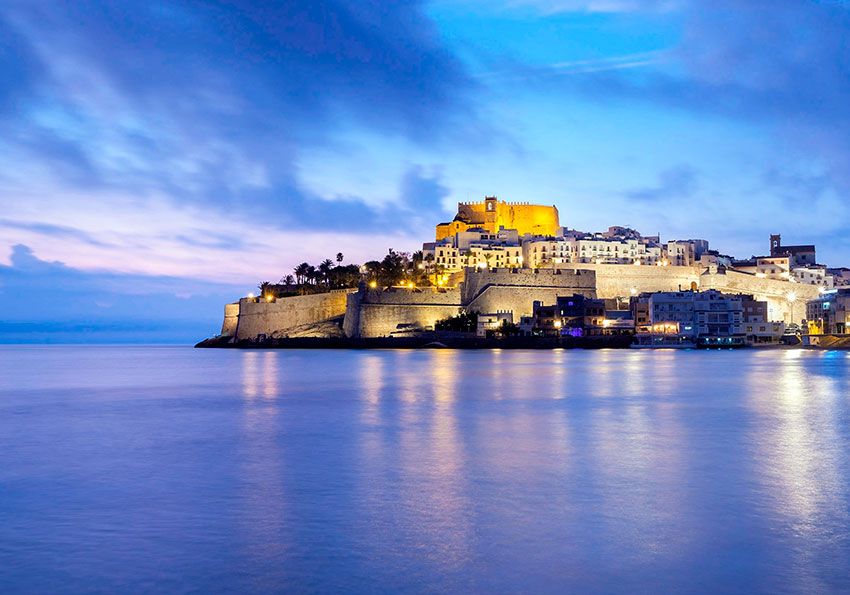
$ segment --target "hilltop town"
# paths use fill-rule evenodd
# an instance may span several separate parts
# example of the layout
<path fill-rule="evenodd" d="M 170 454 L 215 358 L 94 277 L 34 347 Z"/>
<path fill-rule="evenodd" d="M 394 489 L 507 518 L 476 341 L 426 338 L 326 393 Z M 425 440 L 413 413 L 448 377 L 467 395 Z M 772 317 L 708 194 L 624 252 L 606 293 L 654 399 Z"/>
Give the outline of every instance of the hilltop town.
<path fill-rule="evenodd" d="M 207 345 L 264 345 L 301 337 L 343 337 L 353 340 L 373 339 L 428 340 L 471 338 L 524 338 L 524 344 L 539 339 L 554 344 L 654 347 L 736 347 L 801 342 L 831 346 L 844 343 L 850 302 L 850 269 L 819 264 L 815 245 L 784 245 L 780 234 L 770 235 L 767 253 L 741 260 L 714 250 L 706 239 L 663 240 L 626 227 L 610 227 L 604 232 L 592 233 L 561 227 L 557 207 L 504 201 L 488 196 L 482 202 L 460 203 L 453 221 L 437 223 L 434 238 L 412 256 L 391 251 L 382 261 L 343 266 L 340 253 L 335 268 L 330 260 L 315 268 L 304 263 L 279 284 L 262 284 L 259 296 L 249 296 L 226 306 L 221 335 Z M 314 278 L 312 285 L 301 280 Z"/>

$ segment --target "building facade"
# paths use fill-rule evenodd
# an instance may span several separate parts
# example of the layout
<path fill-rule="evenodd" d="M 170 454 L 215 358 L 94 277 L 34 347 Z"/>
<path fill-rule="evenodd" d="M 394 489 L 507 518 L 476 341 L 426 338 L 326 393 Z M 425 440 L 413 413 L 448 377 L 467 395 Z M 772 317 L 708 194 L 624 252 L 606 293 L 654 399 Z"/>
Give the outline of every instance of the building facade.
<path fill-rule="evenodd" d="M 502 228 L 515 230 L 521 235 L 556 236 L 560 228 L 559 215 L 556 206 L 533 205 L 526 203 L 514 203 L 502 201 L 493 195 L 481 202 L 459 203 L 457 213 L 452 222 L 440 223 L 436 226 L 435 237 L 438 241 L 472 228 L 479 228 L 490 233 L 496 233 Z"/>

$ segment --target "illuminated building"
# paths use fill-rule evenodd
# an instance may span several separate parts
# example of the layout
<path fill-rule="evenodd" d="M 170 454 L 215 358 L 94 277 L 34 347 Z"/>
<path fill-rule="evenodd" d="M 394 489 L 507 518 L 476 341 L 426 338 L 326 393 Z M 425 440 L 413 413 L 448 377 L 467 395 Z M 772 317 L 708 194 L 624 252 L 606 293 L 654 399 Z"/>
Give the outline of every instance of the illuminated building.
<path fill-rule="evenodd" d="M 841 288 L 826 291 L 817 299 L 808 301 L 806 305 L 806 318 L 809 325 L 809 333 L 814 334 L 840 334 L 847 333 L 850 328 L 850 288 Z"/>
<path fill-rule="evenodd" d="M 535 301 L 533 305 L 533 328 L 536 333 L 546 336 L 590 336 L 603 334 L 605 315 L 605 301 L 601 299 L 589 298 L 582 295 L 575 294 L 570 296 L 557 297 L 556 304 L 552 305 L 544 305 L 539 301 Z"/>
<path fill-rule="evenodd" d="M 441 223 L 436 226 L 435 239 L 439 241 L 470 229 L 477 228 L 493 234 L 498 233 L 500 229 L 512 229 L 517 231 L 520 236 L 527 234 L 539 236 L 556 236 L 560 228 L 559 215 L 556 206 L 533 205 L 526 203 L 514 203 L 501 201 L 494 197 L 486 197 L 484 201 L 471 203 L 458 203 L 458 212 L 451 222 Z"/>

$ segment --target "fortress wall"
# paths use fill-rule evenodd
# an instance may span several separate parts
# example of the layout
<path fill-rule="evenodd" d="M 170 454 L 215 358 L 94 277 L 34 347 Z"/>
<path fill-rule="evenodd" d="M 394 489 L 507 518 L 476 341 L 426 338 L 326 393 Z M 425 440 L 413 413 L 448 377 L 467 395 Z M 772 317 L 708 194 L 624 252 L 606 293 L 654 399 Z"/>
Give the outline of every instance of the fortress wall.
<path fill-rule="evenodd" d="M 326 293 L 282 298 L 270 303 L 249 298 L 242 298 L 239 303 L 238 323 L 235 335 L 237 340 L 251 340 L 262 334 L 268 337 L 278 337 L 285 336 L 288 329 L 325 320 L 343 315 L 346 310 L 346 299 L 351 290 L 336 290 Z"/>
<path fill-rule="evenodd" d="M 238 318 L 240 309 L 240 305 L 237 301 L 237 303 L 226 304 L 224 311 L 224 318 L 221 331 L 221 336 L 232 337 L 236 336 L 238 322 Z"/>
<path fill-rule="evenodd" d="M 641 266 L 604 264 L 579 264 L 580 270 L 586 270 L 595 271 L 597 297 L 603 298 L 630 297 L 633 289 L 638 293 L 647 292 L 689 290 L 692 283 L 700 284 L 700 274 L 703 270 L 699 267 L 662 267 L 645 265 Z"/>
<path fill-rule="evenodd" d="M 512 313 L 514 322 L 518 324 L 521 316 L 531 316 L 533 312 L 533 301 L 540 301 L 546 305 L 554 304 L 559 296 L 565 296 L 577 293 L 585 295 L 593 293 L 583 289 L 577 290 L 546 287 L 508 287 L 495 285 L 486 287 L 479 295 L 468 303 L 465 308 L 468 311 L 475 311 L 481 313 L 493 313 L 501 311 L 508 311 Z"/>
<path fill-rule="evenodd" d="M 525 233 L 532 233 L 540 235 L 553 236 L 557 235 L 560 226 L 558 210 L 554 206 L 534 205 L 514 205 L 507 203 L 498 204 L 498 210 L 497 229 L 500 224 L 506 228 L 517 229 L 521 235 Z"/>
<path fill-rule="evenodd" d="M 377 337 L 388 336 L 397 329 L 399 324 L 411 324 L 418 328 L 432 328 L 437 321 L 457 315 L 460 310 L 460 305 L 401 304 L 375 304 L 365 303 L 360 305 L 357 318 L 358 322 L 357 328 L 346 327 L 346 336 L 369 337 Z"/>
<path fill-rule="evenodd" d="M 468 304 L 488 286 L 522 287 L 529 288 L 550 288 L 559 291 L 561 295 L 568 295 L 574 293 L 581 293 L 589 297 L 595 297 L 596 282 L 594 271 L 580 271 L 557 269 L 527 269 L 491 268 L 481 269 L 467 268 L 465 272 L 464 281 L 460 286 L 463 303 Z"/>
<path fill-rule="evenodd" d="M 534 301 L 540 301 L 546 304 L 554 304 L 558 296 L 579 294 L 595 298 L 595 273 L 591 271 L 581 271 L 542 269 L 537 271 L 530 269 L 467 269 L 465 280 L 461 288 L 463 300 L 466 310 L 482 313 L 491 313 L 499 311 L 511 311 L 516 323 L 520 317 L 532 314 Z"/>
<path fill-rule="evenodd" d="M 435 322 L 456 315 L 462 309 L 484 313 L 499 311 L 512 311 L 517 322 L 520 316 L 532 314 L 533 301 L 539 300 L 549 304 L 554 303 L 558 296 L 578 293 L 591 297 L 595 297 L 595 274 L 591 271 L 563 271 L 518 269 L 468 269 L 465 281 L 460 287 L 439 292 L 430 289 L 385 291 L 379 290 L 368 290 L 349 296 L 344 327 L 346 335 L 366 337 L 385 336 L 396 330 L 399 324 L 411 324 L 421 327 L 433 327 Z"/>
<path fill-rule="evenodd" d="M 349 296 L 343 328 L 348 337 L 378 337 L 387 336 L 396 331 L 399 324 L 410 324 L 421 328 L 432 327 L 438 321 L 458 314 L 461 307 L 461 295 L 458 289 L 439 291 L 425 288 L 420 290 L 406 290 L 398 289 L 389 291 L 368 289 Z"/>
<path fill-rule="evenodd" d="M 472 203 L 458 203 L 458 208 L 457 212 L 460 217 L 467 219 L 470 221 L 484 221 L 485 211 L 485 205 L 484 200 L 480 202 Z"/>
<path fill-rule="evenodd" d="M 633 287 L 636 292 L 673 291 L 688 290 L 694 282 L 700 290 L 716 289 L 725 293 L 746 293 L 768 302 L 770 319 L 799 322 L 805 315 L 805 302 L 818 296 L 817 287 L 755 277 L 731 271 L 724 274 L 700 274 L 699 267 L 666 267 L 619 265 L 581 265 L 582 269 L 517 269 L 466 269 L 464 282 L 457 288 L 440 292 L 429 289 L 417 290 L 369 290 L 349 296 L 344 328 L 348 336 L 372 337 L 389 335 L 401 324 L 410 324 L 420 327 L 431 327 L 439 320 L 455 315 L 462 309 L 484 313 L 510 311 L 518 323 L 520 316 L 531 315 L 533 300 L 553 305 L 558 297 L 576 293 L 591 297 L 610 298 L 631 296 Z M 793 291 L 798 299 L 792 304 L 787 300 L 788 293 Z"/>

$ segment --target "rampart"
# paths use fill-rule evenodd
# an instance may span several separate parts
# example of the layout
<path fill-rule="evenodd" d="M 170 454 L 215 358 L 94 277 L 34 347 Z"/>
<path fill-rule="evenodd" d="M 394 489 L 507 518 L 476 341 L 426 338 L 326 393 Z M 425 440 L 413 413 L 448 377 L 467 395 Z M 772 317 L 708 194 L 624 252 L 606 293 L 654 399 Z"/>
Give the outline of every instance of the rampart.
<path fill-rule="evenodd" d="M 270 303 L 256 298 L 241 298 L 238 303 L 225 305 L 225 316 L 221 335 L 233 337 L 237 340 L 254 340 L 261 335 L 271 338 L 285 337 L 288 330 L 305 325 L 320 322 L 345 314 L 347 297 L 353 290 L 344 289 L 319 294 L 281 298 Z"/>
<path fill-rule="evenodd" d="M 287 330 L 345 315 L 343 329 L 348 337 L 373 337 L 388 336 L 398 331 L 432 328 L 437 321 L 456 315 L 462 310 L 483 312 L 512 311 L 515 320 L 531 314 L 534 300 L 553 305 L 559 296 L 581 294 L 588 297 L 621 298 L 644 292 L 687 290 L 694 286 L 701 290 L 713 289 L 732 294 L 744 293 L 768 302 L 770 319 L 798 323 L 805 315 L 805 302 L 820 295 L 816 286 L 762 278 L 736 271 L 710 272 L 694 267 L 665 267 L 622 265 L 582 265 L 576 268 L 548 269 L 466 269 L 463 283 L 452 289 L 387 289 L 340 290 L 322 294 L 284 298 L 271 303 L 245 298 L 234 304 L 226 304 L 222 335 L 250 341 L 261 335 L 271 338 L 287 336 Z"/>
<path fill-rule="evenodd" d="M 221 331 L 221 336 L 234 337 L 236 336 L 240 304 L 236 303 L 225 304 L 225 309 L 224 318 Z"/>
<path fill-rule="evenodd" d="M 461 287 L 462 301 L 466 310 L 484 313 L 500 311 L 510 311 L 517 322 L 521 316 L 531 315 L 534 300 L 547 304 L 555 303 L 557 296 L 580 294 L 590 297 L 596 297 L 596 276 L 594 271 L 580 270 L 542 269 L 538 270 L 526 269 L 467 269 L 465 280 Z"/>
<path fill-rule="evenodd" d="M 364 290 L 349 296 L 344 325 L 346 335 L 352 337 L 373 337 L 386 336 L 405 328 L 432 328 L 437 321 L 456 315 L 462 310 L 482 312 L 511 311 L 517 322 L 522 315 L 531 315 L 533 301 L 538 300 L 553 304 L 557 296 L 578 293 L 591 297 L 595 296 L 595 274 L 591 271 L 565 271 L 517 269 L 490 269 L 482 270 L 468 269 L 465 281 L 459 287 L 447 290 L 419 289 Z"/>
<path fill-rule="evenodd" d="M 704 269 L 697 267 L 687 267 L 671 266 L 663 267 L 647 265 L 581 264 L 571 265 L 582 270 L 594 271 L 596 275 L 596 289 L 597 297 L 606 298 L 628 297 L 634 293 L 649 292 L 690 290 L 694 282 L 698 288 L 700 284 L 700 274 Z"/>
<path fill-rule="evenodd" d="M 388 336 L 402 328 L 432 328 L 437 321 L 456 315 L 462 309 L 461 294 L 459 289 L 438 290 L 433 288 L 411 289 L 392 288 L 388 290 L 378 289 L 365 289 L 349 295 L 343 329 L 347 337 L 375 337 Z"/>

